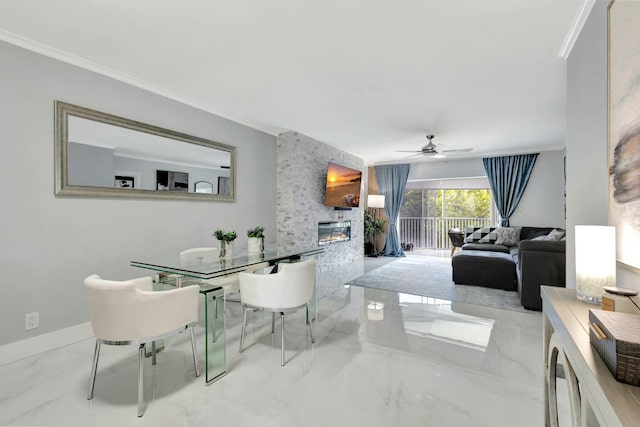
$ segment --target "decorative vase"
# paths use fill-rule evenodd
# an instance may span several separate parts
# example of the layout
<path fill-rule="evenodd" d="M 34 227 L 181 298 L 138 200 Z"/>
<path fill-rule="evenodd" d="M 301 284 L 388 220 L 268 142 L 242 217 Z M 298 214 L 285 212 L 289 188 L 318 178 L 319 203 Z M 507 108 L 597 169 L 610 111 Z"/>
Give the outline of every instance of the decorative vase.
<path fill-rule="evenodd" d="M 219 257 L 222 259 L 228 259 L 233 258 L 233 242 L 221 241 L 220 240 L 220 244 Z"/>
<path fill-rule="evenodd" d="M 264 238 L 254 237 L 249 237 L 248 240 L 248 253 L 262 253 L 264 250 Z"/>

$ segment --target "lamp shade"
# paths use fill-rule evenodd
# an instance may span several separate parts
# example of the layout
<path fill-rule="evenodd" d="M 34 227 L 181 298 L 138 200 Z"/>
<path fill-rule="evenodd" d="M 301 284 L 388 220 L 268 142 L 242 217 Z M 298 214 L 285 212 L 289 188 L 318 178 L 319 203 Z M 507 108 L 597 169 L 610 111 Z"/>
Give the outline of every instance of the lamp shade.
<path fill-rule="evenodd" d="M 377 321 L 384 320 L 384 303 L 375 301 L 369 301 L 367 308 L 367 316 L 368 320 L 373 321 Z"/>
<path fill-rule="evenodd" d="M 611 226 L 593 226 L 577 225 L 575 229 L 576 288 L 577 298 L 581 300 L 600 305 L 604 286 L 616 286 L 616 255 L 615 228 Z"/>
<path fill-rule="evenodd" d="M 383 195 L 368 195 L 367 204 L 368 208 L 384 208 L 385 202 L 385 196 Z"/>

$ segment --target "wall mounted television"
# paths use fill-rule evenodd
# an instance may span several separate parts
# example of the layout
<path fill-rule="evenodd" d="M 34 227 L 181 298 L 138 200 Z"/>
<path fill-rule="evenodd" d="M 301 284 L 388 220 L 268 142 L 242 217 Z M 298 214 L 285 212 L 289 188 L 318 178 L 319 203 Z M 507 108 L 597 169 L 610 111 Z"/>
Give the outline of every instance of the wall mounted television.
<path fill-rule="evenodd" d="M 359 207 L 360 203 L 360 193 L 362 173 L 361 171 L 349 168 L 332 163 L 328 164 L 325 192 L 325 205 L 337 208 L 348 208 Z"/>

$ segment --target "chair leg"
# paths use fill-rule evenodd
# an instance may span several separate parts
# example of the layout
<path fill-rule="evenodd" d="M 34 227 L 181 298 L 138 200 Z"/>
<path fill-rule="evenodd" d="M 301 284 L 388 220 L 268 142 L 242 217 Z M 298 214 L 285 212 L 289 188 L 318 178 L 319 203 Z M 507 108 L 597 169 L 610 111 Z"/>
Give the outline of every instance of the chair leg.
<path fill-rule="evenodd" d="M 194 364 L 195 372 L 195 376 L 198 377 L 200 376 L 200 372 L 198 366 L 197 357 L 197 353 L 195 337 L 195 325 L 193 325 L 188 329 L 190 329 L 190 333 L 192 348 Z"/>
<path fill-rule="evenodd" d="M 90 378 L 89 388 L 87 400 L 91 400 L 93 398 L 98 361 L 99 359 L 99 354 L 101 346 L 100 340 L 96 338 L 94 353 Z"/>
<path fill-rule="evenodd" d="M 281 366 L 285 366 L 285 322 L 284 318 L 285 318 L 284 312 L 280 312 L 281 318 Z"/>
<path fill-rule="evenodd" d="M 152 341 L 152 365 L 156 365 L 156 341 Z"/>
<path fill-rule="evenodd" d="M 244 349 L 243 350 L 243 345 L 245 334 L 245 330 L 247 322 L 248 314 L 248 307 L 245 305 L 243 305 L 243 321 L 240 339 L 239 352 L 240 353 L 242 353 Z"/>
<path fill-rule="evenodd" d="M 306 307 L 306 311 L 307 323 L 309 327 L 310 336 L 312 344 L 313 343 L 315 343 L 315 341 L 312 328 L 312 322 L 309 317 L 309 307 L 307 303 Z"/>
<path fill-rule="evenodd" d="M 271 329 L 272 336 L 275 332 L 275 314 L 277 313 L 273 312 L 272 313 L 272 331 Z"/>
<path fill-rule="evenodd" d="M 145 347 L 145 343 L 140 344 L 138 352 L 139 356 L 138 385 L 138 417 L 142 417 L 144 414 L 146 402 L 145 401 L 145 394 L 144 369 Z"/>

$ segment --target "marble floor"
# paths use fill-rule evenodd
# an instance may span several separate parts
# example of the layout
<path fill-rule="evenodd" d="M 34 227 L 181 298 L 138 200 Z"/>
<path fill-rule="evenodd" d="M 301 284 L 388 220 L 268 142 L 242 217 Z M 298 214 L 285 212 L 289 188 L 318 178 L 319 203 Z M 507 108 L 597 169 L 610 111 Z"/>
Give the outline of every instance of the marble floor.
<path fill-rule="evenodd" d="M 539 426 L 544 424 L 541 313 L 520 313 L 372 289 L 342 286 L 318 302 L 318 316 L 314 323 L 316 342 L 311 345 L 302 310 L 287 318 L 286 367 L 280 367 L 279 333 L 272 342 L 269 314 L 258 312 L 250 317 L 245 353 L 238 353 L 242 307 L 233 303 L 227 304 L 227 375 L 207 387 L 203 376 L 195 379 L 187 333 L 167 342 L 166 349 L 159 353 L 156 367 L 146 360 L 147 406 L 144 418 L 136 418 L 137 357 L 135 348 L 103 346 L 93 400 L 87 401 L 86 394 L 94 341 L 87 340 L 0 367 L 0 425 L 21 426 L 49 425 L 68 426 L 383 426 Z M 202 327 L 198 329 L 200 365 L 204 364 Z"/>

